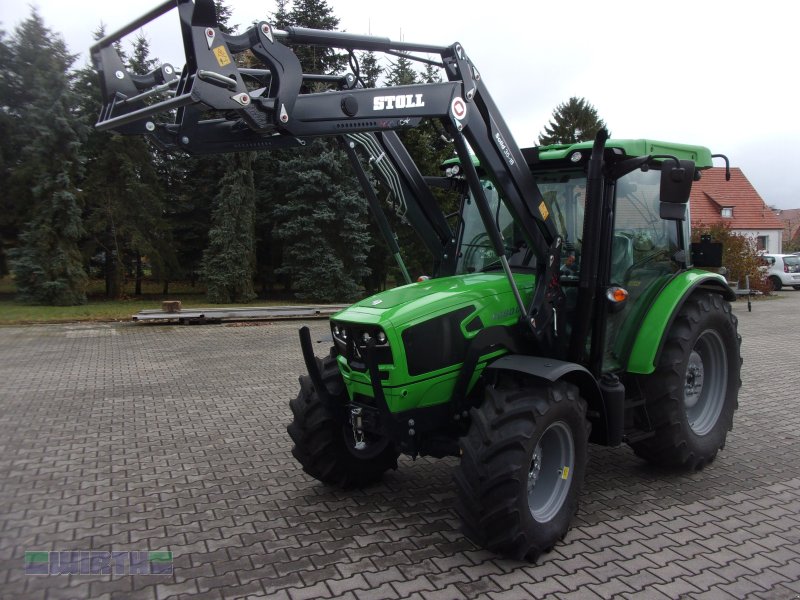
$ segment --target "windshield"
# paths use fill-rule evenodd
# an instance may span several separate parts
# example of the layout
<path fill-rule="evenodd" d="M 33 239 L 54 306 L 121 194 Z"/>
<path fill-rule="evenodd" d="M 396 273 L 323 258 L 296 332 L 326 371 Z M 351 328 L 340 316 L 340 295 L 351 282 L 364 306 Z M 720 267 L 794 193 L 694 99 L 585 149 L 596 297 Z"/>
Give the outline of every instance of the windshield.
<path fill-rule="evenodd" d="M 580 261 L 580 252 L 585 204 L 586 177 L 581 171 L 534 173 L 535 180 L 550 210 L 555 227 L 566 243 L 562 247 L 562 279 L 577 278 Z M 457 270 L 459 274 L 483 271 L 501 268 L 498 257 L 491 244 L 471 194 L 465 199 L 462 211 L 462 228 L 458 266 Z M 506 245 L 506 256 L 511 266 L 529 266 L 533 257 L 524 240 L 520 228 L 516 227 L 511 216 L 491 182 L 483 181 L 484 188 L 489 206 L 499 225 Z"/>
<path fill-rule="evenodd" d="M 478 272 L 493 268 L 500 268 L 499 258 L 495 252 L 482 221 L 476 204 L 471 193 L 465 198 L 462 210 L 462 229 L 457 274 Z M 488 204 L 499 225 L 507 246 L 506 256 L 510 257 L 523 242 L 518 241 L 519 246 L 514 244 L 515 229 L 512 217 L 505 206 L 500 200 L 497 191 L 490 182 L 484 180 L 483 185 Z"/>

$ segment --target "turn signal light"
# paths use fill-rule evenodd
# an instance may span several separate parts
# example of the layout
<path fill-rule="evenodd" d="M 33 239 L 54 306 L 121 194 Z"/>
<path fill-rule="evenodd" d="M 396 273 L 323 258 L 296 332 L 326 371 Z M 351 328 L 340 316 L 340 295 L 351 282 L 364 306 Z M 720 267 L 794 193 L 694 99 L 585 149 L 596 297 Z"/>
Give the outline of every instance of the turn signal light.
<path fill-rule="evenodd" d="M 620 287 L 615 286 L 608 289 L 606 295 L 609 301 L 613 302 L 618 304 L 626 301 L 629 295 L 627 290 Z"/>

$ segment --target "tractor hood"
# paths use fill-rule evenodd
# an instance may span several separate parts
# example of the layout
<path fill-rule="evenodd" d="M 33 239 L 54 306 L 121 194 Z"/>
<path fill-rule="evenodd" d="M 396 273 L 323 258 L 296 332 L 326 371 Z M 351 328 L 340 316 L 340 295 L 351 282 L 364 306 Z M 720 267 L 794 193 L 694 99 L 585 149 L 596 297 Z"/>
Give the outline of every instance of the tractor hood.
<path fill-rule="evenodd" d="M 491 297 L 498 301 L 502 299 L 507 301 L 506 296 L 513 300 L 513 295 L 505 275 L 501 272 L 489 272 L 440 278 L 414 283 L 383 292 L 369 297 L 334 315 L 332 320 L 378 324 L 388 322 L 397 327 L 412 321 L 423 320 L 427 316 L 470 305 L 484 305 L 483 299 Z M 534 276 L 530 274 L 515 274 L 515 278 L 524 298 L 529 297 L 534 283 Z"/>

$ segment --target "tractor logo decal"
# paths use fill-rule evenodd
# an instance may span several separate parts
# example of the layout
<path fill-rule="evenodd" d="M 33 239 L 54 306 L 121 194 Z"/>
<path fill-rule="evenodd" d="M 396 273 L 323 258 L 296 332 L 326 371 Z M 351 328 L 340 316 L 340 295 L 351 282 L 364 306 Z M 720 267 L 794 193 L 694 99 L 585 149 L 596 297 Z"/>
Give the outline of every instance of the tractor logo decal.
<path fill-rule="evenodd" d="M 373 100 L 373 110 L 377 111 L 386 110 L 424 107 L 425 103 L 423 99 L 423 94 L 413 94 L 390 96 L 376 96 Z"/>

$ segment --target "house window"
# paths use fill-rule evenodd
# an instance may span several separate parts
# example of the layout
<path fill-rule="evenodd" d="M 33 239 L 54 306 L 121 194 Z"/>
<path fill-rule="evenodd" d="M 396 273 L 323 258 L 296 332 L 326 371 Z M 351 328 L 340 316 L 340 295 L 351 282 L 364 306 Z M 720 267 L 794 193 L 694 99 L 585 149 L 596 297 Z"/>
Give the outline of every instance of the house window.
<path fill-rule="evenodd" d="M 763 251 L 768 249 L 768 236 L 757 236 L 756 239 L 757 251 Z"/>
<path fill-rule="evenodd" d="M 723 207 L 721 210 L 721 216 L 724 218 L 733 218 L 733 208 L 731 207 Z"/>

